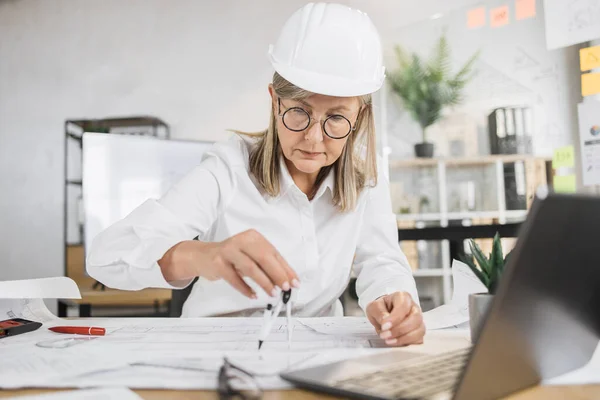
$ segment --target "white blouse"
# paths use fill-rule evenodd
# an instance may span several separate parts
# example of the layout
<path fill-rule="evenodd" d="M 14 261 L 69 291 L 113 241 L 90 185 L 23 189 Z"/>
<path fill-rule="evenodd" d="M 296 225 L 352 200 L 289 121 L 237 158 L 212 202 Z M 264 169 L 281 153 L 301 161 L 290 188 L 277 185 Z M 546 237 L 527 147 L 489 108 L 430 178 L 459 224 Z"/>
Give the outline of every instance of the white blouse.
<path fill-rule="evenodd" d="M 259 189 L 248 169 L 250 142 L 237 136 L 229 141 L 215 144 L 204 156 L 200 164 L 158 200 L 147 200 L 130 214 L 101 233 L 93 240 L 87 261 L 87 270 L 91 276 L 110 287 L 127 290 L 137 290 L 149 287 L 179 289 L 165 281 L 157 261 L 175 244 L 199 236 L 200 241 L 217 242 L 252 228 L 261 233 L 282 255 L 299 276 L 302 287 L 292 290 L 293 314 L 297 316 L 329 316 L 342 314 L 338 299 L 348 285 L 352 268 L 357 275 L 356 287 L 362 309 L 378 297 L 397 291 L 406 291 L 418 302 L 415 282 L 406 258 L 399 248 L 396 220 L 392 212 L 388 180 L 379 167 L 378 186 L 364 189 L 354 211 L 341 213 L 332 203 L 333 171 L 323 182 L 312 201 L 296 186 L 282 160 L 281 193 L 273 198 Z M 255 300 L 245 297 L 223 280 L 211 281 L 199 278 L 183 308 L 183 317 L 227 315 L 259 315 L 271 299 L 260 287 L 248 278 L 244 278 L 259 296 Z"/>

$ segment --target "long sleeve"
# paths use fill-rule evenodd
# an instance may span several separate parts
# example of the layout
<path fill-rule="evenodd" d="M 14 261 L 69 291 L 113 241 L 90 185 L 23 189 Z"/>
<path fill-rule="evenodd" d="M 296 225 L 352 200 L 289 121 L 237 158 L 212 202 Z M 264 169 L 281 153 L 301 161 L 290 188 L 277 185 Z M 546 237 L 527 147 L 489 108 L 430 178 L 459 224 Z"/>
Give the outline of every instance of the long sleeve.
<path fill-rule="evenodd" d="M 209 230 L 234 190 L 234 178 L 230 165 L 223 160 L 219 153 L 224 153 L 216 146 L 205 155 L 203 162 L 169 190 L 163 197 L 157 200 L 147 200 L 127 216 L 102 232 L 93 240 L 87 260 L 87 271 L 94 278 L 110 287 L 126 290 L 137 290 L 149 287 L 174 288 L 164 278 L 157 262 L 173 245 L 185 240 L 190 240 L 197 236 L 202 239 Z"/>
<path fill-rule="evenodd" d="M 364 195 L 368 196 L 361 229 L 358 240 L 353 268 L 357 274 L 356 290 L 359 297 L 359 305 L 365 312 L 368 304 L 381 296 L 398 291 L 405 291 L 410 294 L 415 302 L 419 301 L 415 282 L 408 262 L 399 245 L 396 219 L 392 211 L 388 178 L 380 173 L 378 179 L 378 183 L 375 187 L 367 189 L 369 191 Z"/>

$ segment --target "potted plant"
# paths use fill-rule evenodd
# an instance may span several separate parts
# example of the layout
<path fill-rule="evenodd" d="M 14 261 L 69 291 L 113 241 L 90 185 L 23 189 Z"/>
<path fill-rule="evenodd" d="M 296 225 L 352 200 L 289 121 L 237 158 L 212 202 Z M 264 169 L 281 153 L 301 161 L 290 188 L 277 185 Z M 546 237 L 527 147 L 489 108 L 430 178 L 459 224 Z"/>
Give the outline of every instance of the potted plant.
<path fill-rule="evenodd" d="M 450 49 L 446 38 L 443 34 L 437 43 L 430 59 L 424 60 L 416 53 L 408 54 L 399 46 L 394 47 L 399 68 L 390 72 L 388 78 L 392 90 L 401 98 L 404 107 L 419 124 L 422 132 L 422 142 L 415 145 L 415 152 L 417 157 L 432 157 L 434 152 L 434 144 L 428 141 L 426 133 L 427 128 L 439 120 L 445 107 L 457 105 L 463 101 L 463 90 L 472 77 L 471 71 L 478 54 L 477 52 L 464 64 L 456 74 L 452 74 Z"/>
<path fill-rule="evenodd" d="M 488 257 L 486 257 L 479 246 L 471 239 L 469 243 L 472 255 L 463 257 L 463 261 L 472 271 L 484 285 L 488 289 L 488 293 L 477 293 L 469 295 L 469 311 L 471 334 L 472 341 L 475 342 L 478 336 L 481 323 L 492 301 L 506 264 L 510 255 L 510 253 L 503 257 L 503 253 L 499 234 L 497 232 L 493 239 L 492 250 Z"/>

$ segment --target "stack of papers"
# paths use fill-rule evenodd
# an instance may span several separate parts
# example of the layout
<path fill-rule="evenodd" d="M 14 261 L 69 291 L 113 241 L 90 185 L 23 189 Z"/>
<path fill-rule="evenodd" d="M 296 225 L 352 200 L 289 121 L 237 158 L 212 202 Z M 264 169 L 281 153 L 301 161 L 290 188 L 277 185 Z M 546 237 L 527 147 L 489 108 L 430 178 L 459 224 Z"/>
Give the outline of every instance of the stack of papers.
<path fill-rule="evenodd" d="M 16 318 L 21 318 L 41 322 L 46 322 L 58 319 L 47 308 L 43 301 L 44 298 L 52 299 L 61 298 L 65 299 L 70 298 L 81 298 L 79 290 L 75 282 L 69 278 L 65 277 L 55 277 L 25 280 L 0 281 L 0 320 Z"/>

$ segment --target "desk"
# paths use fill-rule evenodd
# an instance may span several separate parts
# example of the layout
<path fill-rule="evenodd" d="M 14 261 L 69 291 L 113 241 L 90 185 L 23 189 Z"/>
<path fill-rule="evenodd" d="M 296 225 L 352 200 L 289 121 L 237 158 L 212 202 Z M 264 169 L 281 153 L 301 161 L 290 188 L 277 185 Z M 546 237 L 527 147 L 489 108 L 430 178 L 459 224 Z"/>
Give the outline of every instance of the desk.
<path fill-rule="evenodd" d="M 508 397 L 511 400 L 525 400 L 600 399 L 600 385 L 574 386 L 538 386 Z M 468 340 L 468 330 L 446 330 L 427 332 L 425 344 L 413 348 L 424 355 L 440 353 L 441 349 L 449 351 L 454 349 L 463 348 Z M 217 399 L 216 392 L 208 390 L 155 390 L 141 389 L 135 391 L 144 399 L 150 400 L 167 398 L 172 399 Z M 264 399 L 309 399 L 317 397 L 324 398 L 336 398 L 302 390 L 274 390 L 265 393 Z M 85 321 L 90 325 L 102 325 L 107 327 L 134 326 L 135 322 L 140 322 L 140 326 L 147 326 L 143 322 L 152 322 L 152 326 L 159 326 L 155 323 L 161 319 L 145 319 L 125 318 L 115 319 L 107 318 L 105 319 L 90 319 Z M 0 390 L 0 399 L 20 395 L 29 395 L 50 392 L 54 390 L 27 389 L 29 390 Z M 181 323 L 192 326 L 200 326 L 201 318 L 192 325 L 193 319 L 162 319 L 168 326 L 175 326 Z M 39 329 L 31 334 L 38 337 L 33 341 L 45 339 L 49 333 Z M 123 384 L 134 384 L 135 378 L 131 374 Z M 188 354 L 190 348 L 188 344 L 184 344 L 183 350 Z M 177 348 L 171 347 L 168 352 L 176 353 Z M 197 354 L 205 354 L 203 350 L 198 350 Z M 197 340 L 198 345 L 205 343 Z M 113 337 L 119 337 L 112 332 Z M 91 382 L 88 386 L 95 386 Z M 115 351 L 116 347 L 111 350 Z"/>
<path fill-rule="evenodd" d="M 58 311 L 59 317 L 67 317 L 67 308 L 70 306 L 78 306 L 79 310 L 79 317 L 91 317 L 91 310 L 93 306 L 115 306 L 125 307 L 154 306 L 156 309 L 162 303 L 167 305 L 167 309 L 173 292 L 169 289 L 146 289 L 139 291 L 124 291 L 106 288 L 105 290 L 97 290 L 80 286 L 78 281 L 78 285 L 81 289 L 81 299 L 62 299 L 58 301 Z"/>
<path fill-rule="evenodd" d="M 523 391 L 507 398 L 509 400 L 563 400 L 567 399 L 580 400 L 596 400 L 600 398 L 600 385 L 589 385 L 587 386 L 540 386 Z M 174 400 L 218 399 L 217 393 L 210 391 L 188 391 L 166 390 L 135 390 L 136 393 L 145 400 L 160 400 L 168 398 Z M 284 399 L 303 400 L 313 399 L 318 395 L 319 398 L 333 399 L 338 398 L 312 392 L 297 390 L 290 390 L 288 391 L 281 390 L 265 392 L 264 397 L 265 400 L 280 400 Z M 0 398 L 8 398 L 13 396 L 38 394 L 53 392 L 49 390 L 39 390 L 20 390 L 10 391 L 4 390 L 0 391 Z"/>
<path fill-rule="evenodd" d="M 95 306 L 114 307 L 155 307 L 155 311 L 162 304 L 166 304 L 168 310 L 171 299 L 172 291 L 169 289 L 146 289 L 139 291 L 123 291 L 106 288 L 105 290 L 93 289 L 93 286 L 98 283 L 92 278 L 85 273 L 85 258 L 83 246 L 66 246 L 66 275 L 75 281 L 80 290 L 82 298 L 80 299 L 58 300 L 58 317 L 67 317 L 67 308 L 70 306 L 77 306 L 79 310 L 79 317 L 91 317 L 91 308 Z"/>

